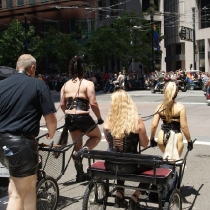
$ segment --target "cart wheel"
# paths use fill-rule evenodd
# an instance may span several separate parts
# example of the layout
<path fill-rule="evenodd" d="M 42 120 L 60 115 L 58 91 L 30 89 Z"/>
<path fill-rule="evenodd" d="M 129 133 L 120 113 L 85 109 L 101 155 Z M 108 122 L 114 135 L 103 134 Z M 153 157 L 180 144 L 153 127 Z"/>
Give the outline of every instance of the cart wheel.
<path fill-rule="evenodd" d="M 55 179 L 49 176 L 45 176 L 47 177 L 43 178 L 39 181 L 38 181 L 36 189 L 37 197 L 37 210 L 55 210 L 57 206 L 58 202 L 59 194 L 59 188 Z"/>
<path fill-rule="evenodd" d="M 169 196 L 169 199 L 166 199 L 166 203 L 165 201 L 164 206 L 163 210 L 182 210 L 182 203 L 181 196 L 179 190 L 176 189 L 175 188 Z"/>
<path fill-rule="evenodd" d="M 105 185 L 97 183 L 93 183 L 91 182 L 86 189 L 85 193 L 84 194 L 83 201 L 83 205 L 82 210 L 90 210 L 95 209 L 100 210 L 104 210 L 106 209 L 107 197 L 107 191 L 105 187 Z M 96 201 L 96 196 L 98 196 L 98 201 Z"/>

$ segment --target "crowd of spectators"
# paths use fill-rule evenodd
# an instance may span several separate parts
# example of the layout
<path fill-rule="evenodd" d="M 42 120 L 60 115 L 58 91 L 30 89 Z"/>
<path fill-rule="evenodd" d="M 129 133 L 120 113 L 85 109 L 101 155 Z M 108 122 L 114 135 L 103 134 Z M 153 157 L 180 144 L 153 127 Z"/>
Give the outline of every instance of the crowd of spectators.
<path fill-rule="evenodd" d="M 184 70 L 178 69 L 180 70 L 166 72 L 161 70 L 156 70 L 153 72 L 144 72 L 146 71 L 138 72 L 140 71 L 134 72 L 130 71 L 126 73 L 124 73 L 125 77 L 125 82 L 126 90 L 138 90 L 149 89 L 152 85 L 154 86 L 157 82 L 160 75 L 164 74 L 164 78 L 168 78 L 172 81 L 175 81 L 179 79 L 180 75 L 184 73 L 186 75 Z M 106 72 L 99 72 L 97 73 L 87 73 L 85 77 L 87 79 L 94 82 L 96 84 L 100 87 L 100 90 L 104 90 L 104 86 L 109 86 L 107 91 L 112 93 L 114 87 L 113 82 L 117 79 L 119 72 L 108 73 Z M 38 78 L 46 82 L 46 83 L 52 91 L 53 90 L 60 91 L 60 90 L 64 83 L 70 79 L 71 79 L 68 72 L 64 73 L 56 73 L 52 74 L 46 73 L 42 74 L 38 74 L 37 77 Z M 210 79 L 210 74 L 207 72 L 199 72 L 195 73 L 191 73 L 191 79 L 199 82 L 201 86 L 205 83 Z M 0 80 L 5 79 L 2 77 L 0 77 Z"/>
<path fill-rule="evenodd" d="M 184 70 L 171 71 L 169 72 L 155 70 L 154 72 L 131 72 L 131 71 L 126 73 L 125 76 L 125 83 L 129 88 L 127 89 L 136 90 L 147 89 L 157 81 L 160 75 L 164 74 L 164 78 L 168 78 L 172 81 L 175 81 L 179 79 L 180 75 L 184 73 L 187 77 L 187 75 Z M 59 91 L 59 90 L 65 82 L 72 78 L 70 78 L 68 73 L 50 74 L 44 73 L 46 74 L 38 74 L 37 78 L 41 79 L 46 82 L 50 89 Z M 118 73 L 114 72 L 114 73 L 99 72 L 101 73 L 90 73 L 85 76 L 85 78 L 98 84 L 99 85 L 101 90 L 103 90 L 105 85 L 110 84 L 111 86 L 118 76 Z M 206 72 L 199 72 L 197 73 L 192 73 L 191 75 L 191 79 L 194 80 L 201 82 L 199 83 L 204 83 L 210 79 L 210 74 Z"/>

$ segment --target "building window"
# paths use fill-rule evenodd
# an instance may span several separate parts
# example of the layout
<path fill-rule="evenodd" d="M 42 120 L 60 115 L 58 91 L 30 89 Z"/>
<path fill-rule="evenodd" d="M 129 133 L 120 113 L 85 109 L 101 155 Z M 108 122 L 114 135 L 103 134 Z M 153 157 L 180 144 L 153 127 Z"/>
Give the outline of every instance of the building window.
<path fill-rule="evenodd" d="M 72 33 L 74 37 L 77 41 L 82 43 L 86 41 L 87 40 L 90 35 L 91 37 L 91 33 L 95 28 L 95 21 L 90 19 L 77 19 L 75 20 L 71 20 L 69 21 L 70 27 L 70 33 Z"/>
<path fill-rule="evenodd" d="M 200 71 L 204 71 L 205 73 L 205 40 L 200 40 L 198 41 L 199 55 L 199 69 Z"/>
<path fill-rule="evenodd" d="M 181 69 L 181 61 L 176 61 L 176 70 Z"/>
<path fill-rule="evenodd" d="M 41 2 L 46 2 L 50 0 L 48 0 L 41 0 Z"/>
<path fill-rule="evenodd" d="M 118 6 L 118 0 L 110 0 L 110 6 L 112 10 L 111 12 L 111 16 L 118 16 L 119 15 Z"/>
<path fill-rule="evenodd" d="M 23 6 L 24 4 L 24 0 L 17 0 L 17 6 Z"/>
<path fill-rule="evenodd" d="M 177 44 L 176 45 L 176 55 L 180 55 L 181 53 L 181 43 Z"/>
<path fill-rule="evenodd" d="M 171 54 L 171 45 L 167 45 L 169 46 L 166 46 L 166 55 L 170 56 Z"/>
<path fill-rule="evenodd" d="M 148 10 L 150 6 L 150 0 L 142 0 L 142 11 L 144 12 Z M 154 0 L 154 6 L 155 10 L 159 11 L 159 0 Z"/>
<path fill-rule="evenodd" d="M 105 11 L 106 4 L 106 0 L 101 0 L 98 2 L 98 6 L 100 9 L 100 7 L 103 9 L 99 10 L 98 15 L 98 19 L 100 20 L 104 20 L 106 17 L 106 9 Z"/>
<path fill-rule="evenodd" d="M 2 9 L 2 0 L 0 0 L 0 9 Z"/>
<path fill-rule="evenodd" d="M 36 0 L 29 0 L 29 4 L 35 4 L 36 2 Z"/>
<path fill-rule="evenodd" d="M 209 28 L 210 26 L 210 0 L 200 0 L 200 23 L 201 29 L 204 28 Z"/>
<path fill-rule="evenodd" d="M 6 8 L 12 8 L 13 6 L 13 0 L 6 0 Z"/>

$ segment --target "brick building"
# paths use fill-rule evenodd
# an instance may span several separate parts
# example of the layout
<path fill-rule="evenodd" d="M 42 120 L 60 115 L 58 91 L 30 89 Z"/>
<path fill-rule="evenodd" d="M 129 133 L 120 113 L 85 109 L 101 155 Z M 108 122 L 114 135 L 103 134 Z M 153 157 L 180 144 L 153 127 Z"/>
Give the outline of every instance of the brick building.
<path fill-rule="evenodd" d="M 96 0 L 84 0 L 80 1 L 74 0 L 0 0 L 0 30 L 5 30 L 9 25 L 13 19 L 19 20 L 23 25 L 26 31 L 29 25 L 33 25 L 35 28 L 36 34 L 42 36 L 52 27 L 58 31 L 65 33 L 70 33 L 74 32 L 76 40 L 81 43 L 85 42 L 90 35 L 91 31 L 95 29 L 95 24 L 96 12 L 90 9 L 96 6 Z M 41 64 L 41 68 L 49 72 L 49 67 L 51 64 L 46 61 Z"/>

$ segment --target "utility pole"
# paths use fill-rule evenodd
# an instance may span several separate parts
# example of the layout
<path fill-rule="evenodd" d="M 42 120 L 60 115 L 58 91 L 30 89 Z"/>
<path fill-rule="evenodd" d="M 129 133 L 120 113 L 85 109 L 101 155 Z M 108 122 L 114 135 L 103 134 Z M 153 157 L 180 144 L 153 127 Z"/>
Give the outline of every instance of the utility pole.
<path fill-rule="evenodd" d="M 151 39 L 152 43 L 152 60 L 151 58 L 152 62 L 152 72 L 154 72 L 154 67 L 155 69 L 154 64 L 154 41 L 153 32 L 153 28 L 154 14 L 154 4 L 153 6 L 154 2 L 153 0 L 150 0 L 150 9 L 149 7 L 150 11 L 150 15 L 151 27 L 151 33 L 152 41 Z"/>
<path fill-rule="evenodd" d="M 192 16 L 193 30 L 193 65 L 195 71 L 196 69 L 196 44 L 195 29 L 195 7 L 193 7 L 192 10 Z"/>

